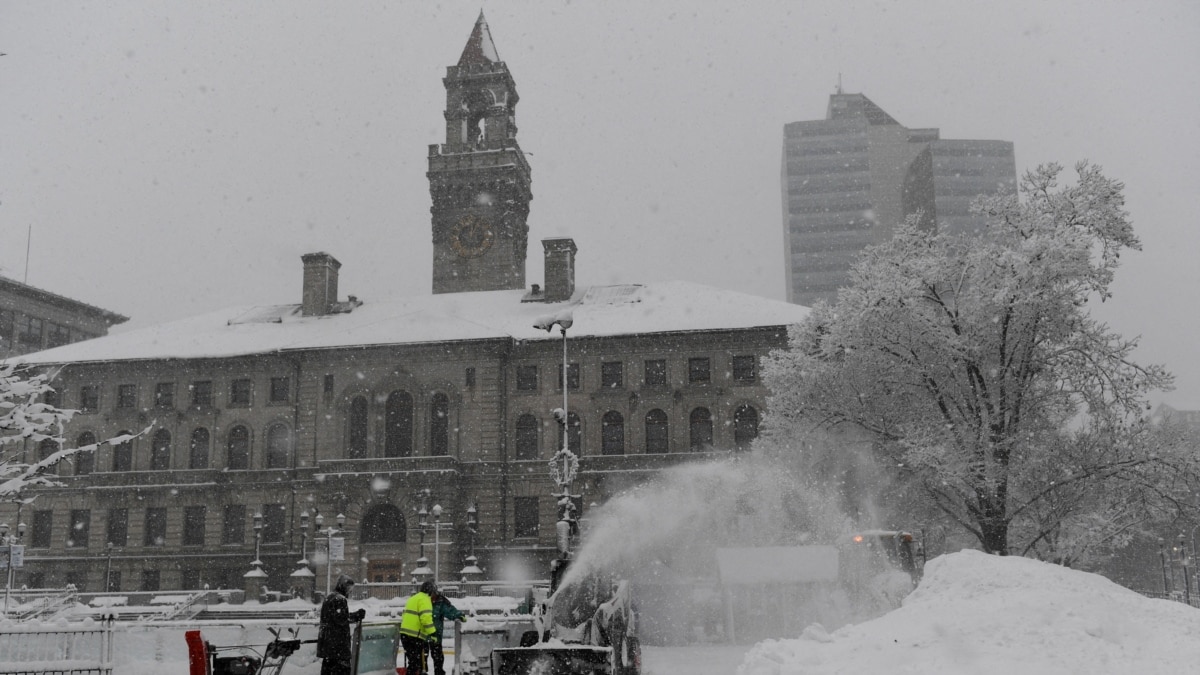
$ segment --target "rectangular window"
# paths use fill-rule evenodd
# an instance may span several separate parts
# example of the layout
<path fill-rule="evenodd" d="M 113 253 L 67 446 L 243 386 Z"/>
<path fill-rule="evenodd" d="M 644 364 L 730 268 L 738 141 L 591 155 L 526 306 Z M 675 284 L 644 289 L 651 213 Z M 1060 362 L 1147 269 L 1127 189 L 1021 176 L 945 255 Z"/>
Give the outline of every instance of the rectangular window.
<path fill-rule="evenodd" d="M 80 388 L 80 396 L 79 407 L 82 413 L 95 413 L 99 408 L 99 388 L 95 385 L 85 385 Z"/>
<path fill-rule="evenodd" d="M 33 572 L 31 573 L 27 573 L 26 579 L 28 588 L 35 589 L 45 589 L 45 572 Z"/>
<path fill-rule="evenodd" d="M 109 510 L 107 524 L 106 543 L 110 543 L 114 546 L 122 547 L 127 545 L 128 541 L 128 508 L 115 508 Z"/>
<path fill-rule="evenodd" d="M 601 368 L 601 388 L 614 389 L 623 387 L 623 362 L 603 362 Z"/>
<path fill-rule="evenodd" d="M 327 405 L 331 403 L 333 399 L 335 387 L 335 380 L 333 374 L 325 374 L 323 381 L 323 394 L 324 400 Z"/>
<path fill-rule="evenodd" d="M 222 535 L 222 544 L 245 544 L 246 505 L 226 505 L 223 512 Z"/>
<path fill-rule="evenodd" d="M 146 509 L 145 520 L 145 526 L 143 544 L 146 546 L 164 546 L 166 541 L 167 527 L 167 509 L 163 507 L 152 507 Z"/>
<path fill-rule="evenodd" d="M 644 363 L 644 385 L 647 387 L 665 387 L 667 384 L 667 372 L 665 360 L 658 359 L 656 360 L 646 360 Z"/>
<path fill-rule="evenodd" d="M 136 408 L 136 385 L 132 384 L 120 384 L 117 390 L 117 408 L 128 409 Z"/>
<path fill-rule="evenodd" d="M 90 510 L 84 509 L 79 509 L 70 511 L 70 528 L 67 535 L 67 547 L 72 548 L 87 548 L 89 544 L 90 528 Z"/>
<path fill-rule="evenodd" d="M 537 537 L 539 533 L 539 497 L 514 497 L 514 537 Z"/>
<path fill-rule="evenodd" d="M 711 381 L 711 372 L 710 359 L 707 357 L 694 357 L 688 359 L 689 373 L 689 383 L 707 383 Z"/>
<path fill-rule="evenodd" d="M 47 347 L 52 348 L 65 345 L 70 343 L 70 331 L 68 327 L 49 321 L 47 329 Z"/>
<path fill-rule="evenodd" d="M 53 514 L 52 510 L 38 510 L 33 513 L 30 546 L 33 548 L 49 548 L 51 544 L 51 538 L 53 519 Z"/>
<path fill-rule="evenodd" d="M 186 546 L 203 546 L 205 539 L 206 506 L 202 505 L 185 507 L 184 512 L 182 544 Z"/>
<path fill-rule="evenodd" d="M 191 393 L 191 402 L 193 406 L 200 406 L 202 407 L 211 406 L 213 401 L 212 394 L 212 381 L 195 381 L 190 385 Z"/>
<path fill-rule="evenodd" d="M 229 405 L 239 407 L 250 406 L 252 402 L 252 381 L 249 379 L 236 379 L 231 382 Z"/>
<path fill-rule="evenodd" d="M 112 461 L 112 471 L 117 472 L 125 472 L 132 471 L 133 453 L 132 441 L 125 441 L 117 445 L 113 448 Z"/>
<path fill-rule="evenodd" d="M 476 369 L 473 367 L 468 367 L 465 371 L 465 386 L 468 388 L 473 388 L 476 383 Z"/>
<path fill-rule="evenodd" d="M 287 525 L 287 513 L 283 504 L 265 504 L 262 511 L 263 519 L 262 542 L 266 544 L 278 544 L 284 541 L 285 529 Z"/>
<path fill-rule="evenodd" d="M 516 368 L 516 389 L 519 391 L 536 391 L 538 388 L 538 370 L 536 365 L 523 365 Z"/>
<path fill-rule="evenodd" d="M 752 355 L 739 355 L 732 358 L 732 376 L 734 381 L 744 383 L 752 383 L 756 381 L 757 377 L 757 368 L 756 357 Z"/>
<path fill-rule="evenodd" d="M 194 568 L 186 568 L 181 571 L 181 590 L 198 590 L 203 588 L 201 581 L 201 570 Z M 224 588 L 231 588 L 231 586 L 224 586 Z"/>
<path fill-rule="evenodd" d="M 17 341 L 22 348 L 32 350 L 38 350 L 42 349 L 43 331 L 44 323 L 42 319 L 37 318 L 26 315 L 19 323 Z"/>
<path fill-rule="evenodd" d="M 569 363 L 567 370 L 567 385 L 570 390 L 578 390 L 580 385 L 580 369 L 578 363 Z M 556 387 L 558 391 L 562 391 L 562 379 L 563 371 L 562 364 L 558 365 L 558 376 L 556 379 Z"/>
<path fill-rule="evenodd" d="M 142 576 L 141 591 L 146 592 L 156 592 L 160 590 L 160 574 L 159 570 L 142 570 Z"/>
<path fill-rule="evenodd" d="M 157 383 L 155 387 L 155 407 L 169 409 L 174 407 L 174 401 L 175 383 L 171 382 L 166 382 L 162 383 Z"/>
<path fill-rule="evenodd" d="M 270 403 L 286 403 L 290 401 L 290 377 L 272 377 L 270 381 Z"/>

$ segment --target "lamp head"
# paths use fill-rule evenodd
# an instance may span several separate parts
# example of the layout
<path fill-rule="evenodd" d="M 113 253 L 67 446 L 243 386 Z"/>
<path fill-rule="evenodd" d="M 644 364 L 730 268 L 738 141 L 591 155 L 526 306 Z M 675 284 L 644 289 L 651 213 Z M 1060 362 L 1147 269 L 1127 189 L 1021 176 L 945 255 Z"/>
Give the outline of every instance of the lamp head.
<path fill-rule="evenodd" d="M 9 525 L 6 523 L 0 523 L 0 537 L 7 536 L 9 529 Z"/>
<path fill-rule="evenodd" d="M 317 511 L 315 518 L 315 526 L 319 529 L 323 526 L 324 520 L 324 516 Z"/>
<path fill-rule="evenodd" d="M 304 531 L 308 531 L 310 517 L 308 511 L 304 510 L 300 515 L 301 527 Z"/>
<path fill-rule="evenodd" d="M 431 511 L 433 516 L 436 520 L 440 519 L 441 515 L 443 511 L 442 506 L 435 504 Z"/>
<path fill-rule="evenodd" d="M 260 512 L 255 512 L 253 516 L 253 528 L 256 530 L 261 530 L 263 527 L 263 514 Z"/>
<path fill-rule="evenodd" d="M 336 518 L 337 525 L 339 529 L 343 528 L 345 524 L 346 518 L 344 514 L 339 513 Z"/>

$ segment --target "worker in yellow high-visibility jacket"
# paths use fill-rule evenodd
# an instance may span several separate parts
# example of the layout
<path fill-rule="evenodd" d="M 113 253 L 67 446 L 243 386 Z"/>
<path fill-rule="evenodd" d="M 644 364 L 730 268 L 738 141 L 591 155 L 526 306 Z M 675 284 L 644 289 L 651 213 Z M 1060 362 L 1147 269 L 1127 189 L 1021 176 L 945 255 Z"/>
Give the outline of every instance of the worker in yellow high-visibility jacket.
<path fill-rule="evenodd" d="M 437 591 L 436 585 L 432 580 L 423 582 L 419 591 L 409 598 L 406 604 L 400 626 L 400 640 L 405 653 L 406 675 L 425 675 L 425 656 L 429 641 L 435 639 L 436 631 L 433 620 L 431 596 Z"/>

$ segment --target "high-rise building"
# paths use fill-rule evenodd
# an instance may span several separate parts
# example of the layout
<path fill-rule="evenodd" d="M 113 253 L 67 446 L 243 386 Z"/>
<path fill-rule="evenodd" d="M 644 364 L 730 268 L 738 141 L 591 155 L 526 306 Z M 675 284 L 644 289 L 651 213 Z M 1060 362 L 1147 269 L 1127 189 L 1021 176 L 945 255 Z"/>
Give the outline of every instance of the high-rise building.
<path fill-rule="evenodd" d="M 911 129 L 904 126 L 862 94 L 835 93 L 830 98 L 826 119 L 785 124 L 782 169 L 783 222 L 788 301 L 808 306 L 819 300 L 834 302 L 838 289 L 848 284 L 850 268 L 865 247 L 888 240 L 905 217 L 921 211 L 924 225 L 964 233 L 983 227 L 983 220 L 969 213 L 969 204 L 976 196 L 1015 190 L 1015 165 L 1012 142 L 984 140 L 941 140 L 938 128 Z"/>

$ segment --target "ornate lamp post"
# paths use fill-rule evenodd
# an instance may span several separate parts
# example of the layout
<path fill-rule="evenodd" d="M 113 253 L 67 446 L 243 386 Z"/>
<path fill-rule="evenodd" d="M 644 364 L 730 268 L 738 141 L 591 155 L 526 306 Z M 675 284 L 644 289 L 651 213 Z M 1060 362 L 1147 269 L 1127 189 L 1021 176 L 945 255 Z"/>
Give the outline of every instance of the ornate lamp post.
<path fill-rule="evenodd" d="M 435 504 L 431 511 L 434 518 L 435 544 L 434 581 L 437 585 L 440 581 L 440 537 L 441 515 L 443 510 L 440 505 Z"/>
<path fill-rule="evenodd" d="M 253 527 L 255 534 L 255 557 L 251 564 L 251 570 L 242 576 L 247 599 L 255 598 L 260 595 L 264 587 L 267 575 L 263 569 L 263 564 L 260 558 L 262 531 L 264 526 L 263 515 L 260 511 L 256 511 L 253 516 Z"/>
<path fill-rule="evenodd" d="M 343 514 L 339 513 L 336 517 L 336 528 L 331 524 L 328 528 L 323 531 L 326 544 L 326 562 L 327 572 L 326 595 L 330 594 L 331 588 L 331 578 L 332 564 L 334 560 L 333 553 L 333 547 L 334 535 L 342 532 L 344 527 L 346 518 Z M 317 532 L 321 533 L 324 522 L 324 518 L 318 511 L 315 520 Z M 341 560 L 341 555 L 336 559 Z"/>
<path fill-rule="evenodd" d="M 482 569 L 478 567 L 478 560 L 475 555 L 475 545 L 478 532 L 478 514 L 476 505 L 473 502 L 468 508 L 466 512 L 467 519 L 466 523 L 470 537 L 470 554 L 465 560 L 465 565 L 460 573 L 463 584 L 467 584 L 477 575 L 483 575 Z"/>
<path fill-rule="evenodd" d="M 13 581 L 14 568 L 22 564 L 24 548 L 20 543 L 26 532 L 26 523 L 20 522 L 17 527 L 16 535 L 9 535 L 9 527 L 7 523 L 0 524 L 0 541 L 8 548 L 4 607 L 4 617 L 8 615 L 9 598 Z"/>
<path fill-rule="evenodd" d="M 554 590 L 571 557 L 572 538 L 578 531 L 574 500 L 582 496 L 571 494 L 571 484 L 578 471 L 579 459 L 569 446 L 568 369 L 567 344 L 567 331 L 573 324 L 573 315 L 569 309 L 557 314 L 539 318 L 533 327 L 550 332 L 557 325 L 563 338 L 562 388 L 563 394 L 563 407 L 552 412 L 562 428 L 562 447 L 550 461 L 551 474 L 559 489 L 555 495 L 559 511 L 559 519 L 556 525 L 557 544 L 559 556 L 553 564 L 551 572 L 551 590 Z"/>
<path fill-rule="evenodd" d="M 306 509 L 300 515 L 302 546 L 302 557 L 297 563 L 297 568 L 290 576 L 293 581 L 293 593 L 301 595 L 307 594 L 311 596 L 315 585 L 315 575 L 307 558 L 307 539 L 309 535 L 310 515 Z"/>
<path fill-rule="evenodd" d="M 112 587 L 112 578 L 111 574 L 112 568 L 112 558 L 114 546 L 113 542 L 109 541 L 106 544 L 106 558 L 105 590 L 110 592 L 114 590 Z"/>

